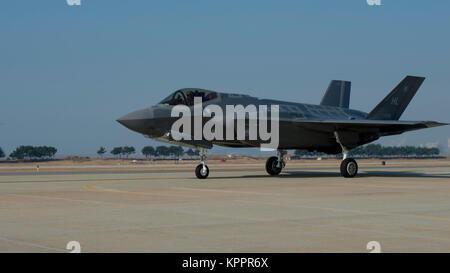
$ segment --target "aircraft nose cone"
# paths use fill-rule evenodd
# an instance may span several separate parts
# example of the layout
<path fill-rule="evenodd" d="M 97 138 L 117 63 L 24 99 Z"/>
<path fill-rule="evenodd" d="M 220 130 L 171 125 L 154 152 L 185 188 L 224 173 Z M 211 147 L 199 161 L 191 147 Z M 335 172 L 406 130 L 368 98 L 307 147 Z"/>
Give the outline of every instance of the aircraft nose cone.
<path fill-rule="evenodd" d="M 147 128 L 148 126 L 149 121 L 153 118 L 153 114 L 151 110 L 149 109 L 144 109 L 136 111 L 135 111 L 125 115 L 116 120 L 118 122 L 129 129 L 130 129 L 137 132 L 141 132 Z"/>

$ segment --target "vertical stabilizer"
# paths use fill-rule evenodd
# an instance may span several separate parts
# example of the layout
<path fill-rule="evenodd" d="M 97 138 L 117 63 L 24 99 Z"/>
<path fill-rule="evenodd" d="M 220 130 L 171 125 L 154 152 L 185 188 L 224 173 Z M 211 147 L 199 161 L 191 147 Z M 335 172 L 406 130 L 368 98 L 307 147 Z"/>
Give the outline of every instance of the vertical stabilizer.
<path fill-rule="evenodd" d="M 367 119 L 374 120 L 398 120 L 410 102 L 425 79 L 424 77 L 406 76 L 376 107 L 368 114 Z"/>
<path fill-rule="evenodd" d="M 323 98 L 320 104 L 322 105 L 340 107 L 345 108 L 349 108 L 350 95 L 351 87 L 351 82 L 347 81 L 336 80 L 332 80 L 329 85 Z"/>

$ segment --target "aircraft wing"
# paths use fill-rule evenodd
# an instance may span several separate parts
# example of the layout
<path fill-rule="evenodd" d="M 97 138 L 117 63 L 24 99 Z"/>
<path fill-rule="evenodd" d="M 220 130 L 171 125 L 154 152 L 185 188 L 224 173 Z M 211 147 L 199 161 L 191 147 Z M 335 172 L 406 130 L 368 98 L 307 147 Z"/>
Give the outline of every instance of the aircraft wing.
<path fill-rule="evenodd" d="M 392 135 L 399 134 L 404 132 L 440 126 L 448 125 L 450 124 L 431 121 L 408 121 L 386 120 L 303 120 L 301 121 L 294 121 L 295 126 L 299 126 L 310 129 L 324 132 L 345 131 L 368 133 L 376 133 L 380 136 Z"/>

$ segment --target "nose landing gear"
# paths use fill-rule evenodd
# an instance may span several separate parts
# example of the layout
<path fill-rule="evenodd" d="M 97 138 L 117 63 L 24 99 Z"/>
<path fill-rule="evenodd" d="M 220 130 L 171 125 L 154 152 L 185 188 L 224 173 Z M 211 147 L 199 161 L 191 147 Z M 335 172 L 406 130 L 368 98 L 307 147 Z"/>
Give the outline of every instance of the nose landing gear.
<path fill-rule="evenodd" d="M 206 154 L 206 149 L 201 148 L 199 149 L 200 155 L 200 164 L 196 167 L 195 172 L 197 178 L 201 179 L 205 179 L 208 177 L 209 173 L 209 169 L 207 165 L 206 164 L 207 157 Z"/>
<path fill-rule="evenodd" d="M 283 152 L 280 150 L 278 150 L 278 156 L 273 156 L 268 158 L 266 162 L 266 166 L 265 167 L 268 174 L 273 176 L 276 175 L 280 174 L 280 173 L 285 166 L 285 163 L 282 158 Z"/>

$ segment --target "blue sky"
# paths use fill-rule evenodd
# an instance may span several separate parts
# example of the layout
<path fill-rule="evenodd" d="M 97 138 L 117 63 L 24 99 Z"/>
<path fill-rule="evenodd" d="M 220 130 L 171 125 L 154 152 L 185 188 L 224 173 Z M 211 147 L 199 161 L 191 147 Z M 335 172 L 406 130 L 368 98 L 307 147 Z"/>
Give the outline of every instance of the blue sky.
<path fill-rule="evenodd" d="M 0 146 L 9 154 L 16 146 L 24 144 L 56 146 L 60 155 L 77 154 L 93 154 L 101 144 L 110 150 L 113 146 L 133 145 L 139 148 L 156 143 L 122 127 L 115 119 L 133 110 L 151 106 L 174 90 L 184 87 L 194 87 L 242 93 L 262 97 L 308 103 L 319 103 L 330 79 L 352 80 L 351 108 L 369 112 L 406 74 L 426 76 L 426 81 L 403 115 L 404 120 L 433 120 L 450 122 L 450 74 L 449 1 L 382 0 L 382 7 L 368 6 L 365 0 L 284 1 L 220 0 L 144 1 L 82 0 L 82 6 L 68 6 L 65 0 L 33 1 L 16 0 L 3 2 L 0 11 Z M 380 142 L 385 145 L 438 143 L 446 150 L 450 131 L 448 126 L 385 138 Z"/>

